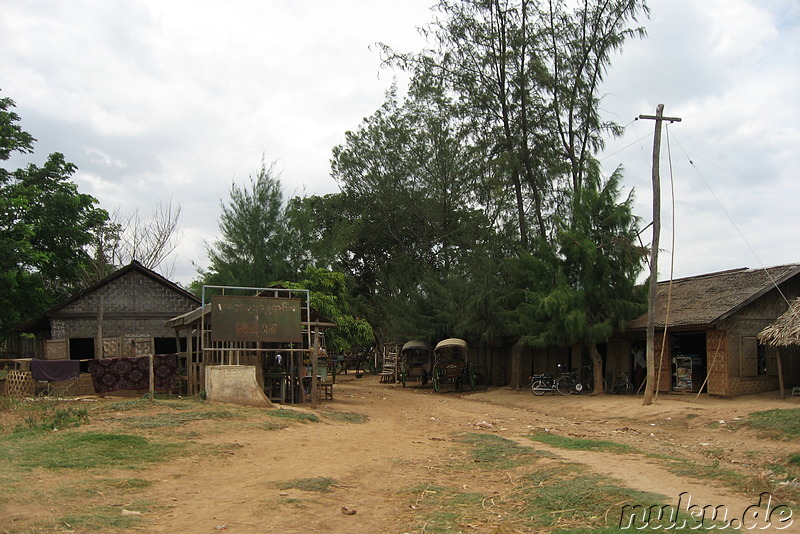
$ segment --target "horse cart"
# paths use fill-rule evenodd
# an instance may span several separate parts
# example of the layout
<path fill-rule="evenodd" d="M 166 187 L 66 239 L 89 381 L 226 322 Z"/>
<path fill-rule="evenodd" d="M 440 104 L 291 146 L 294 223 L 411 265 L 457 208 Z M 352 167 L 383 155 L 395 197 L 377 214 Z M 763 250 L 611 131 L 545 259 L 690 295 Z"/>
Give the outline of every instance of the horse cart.
<path fill-rule="evenodd" d="M 442 384 L 452 383 L 456 390 L 461 390 L 465 383 L 469 384 L 471 389 L 475 389 L 475 376 L 469 365 L 468 358 L 468 347 L 466 341 L 456 338 L 450 338 L 439 342 L 434 349 L 432 371 L 432 379 L 435 392 L 439 392 Z"/>
<path fill-rule="evenodd" d="M 420 381 L 423 386 L 427 385 L 430 373 L 430 349 L 425 343 L 418 341 L 408 341 L 402 347 L 400 353 L 400 377 L 404 388 L 408 382 L 413 381 Z"/>

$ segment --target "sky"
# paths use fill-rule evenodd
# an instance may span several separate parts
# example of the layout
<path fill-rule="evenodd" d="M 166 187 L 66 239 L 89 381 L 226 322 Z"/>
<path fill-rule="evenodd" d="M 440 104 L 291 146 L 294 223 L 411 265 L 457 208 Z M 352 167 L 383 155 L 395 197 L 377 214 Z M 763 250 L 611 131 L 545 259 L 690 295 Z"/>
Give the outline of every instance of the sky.
<path fill-rule="evenodd" d="M 43 162 L 51 152 L 61 152 L 79 168 L 73 178 L 81 192 L 91 194 L 109 212 L 148 214 L 159 201 L 180 205 L 181 241 L 167 276 L 185 286 L 196 277 L 196 267 L 208 267 L 206 248 L 218 237 L 219 206 L 228 200 L 231 184 L 246 185 L 264 161 L 274 162 L 287 196 L 335 193 L 339 189 L 330 174 L 331 150 L 380 106 L 394 78 L 403 81 L 403 73 L 381 68 L 377 41 L 402 51 L 419 51 L 426 43 L 417 30 L 432 20 L 431 0 L 280 0 L 224 2 L 169 0 L 0 0 L 0 96 L 14 99 L 22 127 L 36 138 L 35 154 L 11 160 L 9 166 Z M 665 104 L 665 116 L 682 118 L 664 129 L 661 151 L 662 213 L 659 279 L 688 276 L 741 267 L 758 267 L 800 262 L 800 2 L 790 0 L 651 0 L 646 39 L 628 41 L 612 61 L 602 88 L 602 115 L 626 127 L 623 137 L 609 140 L 600 158 L 606 172 L 623 167 L 625 192 L 634 191 L 635 211 L 646 226 L 652 219 L 652 160 L 654 120 L 633 120 L 641 114 L 654 115 L 657 103 Z M 641 238 L 649 243 L 649 229 Z"/>

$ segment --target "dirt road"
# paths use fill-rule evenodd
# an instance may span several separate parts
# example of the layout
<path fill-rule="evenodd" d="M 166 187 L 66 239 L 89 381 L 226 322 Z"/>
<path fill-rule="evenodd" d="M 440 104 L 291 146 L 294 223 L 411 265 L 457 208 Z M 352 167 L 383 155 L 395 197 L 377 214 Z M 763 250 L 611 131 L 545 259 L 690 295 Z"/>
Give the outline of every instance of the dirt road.
<path fill-rule="evenodd" d="M 259 533 L 263 532 L 388 533 L 424 531 L 414 519 L 425 489 L 446 484 L 489 494 L 501 494 L 516 482 L 506 472 L 462 474 L 441 467 L 464 451 L 464 444 L 454 442 L 453 436 L 461 432 L 491 433 L 547 453 L 552 462 L 576 462 L 581 468 L 613 478 L 618 485 L 663 495 L 667 502 L 677 501 L 679 494 L 688 492 L 694 504 L 724 505 L 735 512 L 755 503 L 756 495 L 725 487 L 720 482 L 672 474 L 657 456 L 676 456 L 705 465 L 714 463 L 760 481 L 769 479 L 769 460 L 800 452 L 800 444 L 761 439 L 748 430 L 730 431 L 727 427 L 753 411 L 800 406 L 800 397 L 781 401 L 775 393 L 735 399 L 662 395 L 653 406 L 643 407 L 641 397 L 603 396 L 533 396 L 530 391 L 515 391 L 503 388 L 463 393 L 434 393 L 432 389 L 379 383 L 374 375 L 358 380 L 351 375 L 338 377 L 333 400 L 323 404 L 321 409 L 367 415 L 368 422 L 359 424 L 329 421 L 269 431 L 233 425 L 224 431 L 205 435 L 199 426 L 195 439 L 225 452 L 204 458 L 180 458 L 157 467 L 149 476 L 157 481 L 147 492 L 157 512 L 148 516 L 148 532 L 212 532 Z M 641 452 L 631 454 L 557 449 L 525 438 L 533 432 L 548 432 L 563 436 L 607 440 L 631 445 Z M 332 491 L 311 494 L 301 489 L 281 489 L 280 484 L 290 479 L 333 478 Z M 476 526 L 469 532 L 517 532 Z"/>

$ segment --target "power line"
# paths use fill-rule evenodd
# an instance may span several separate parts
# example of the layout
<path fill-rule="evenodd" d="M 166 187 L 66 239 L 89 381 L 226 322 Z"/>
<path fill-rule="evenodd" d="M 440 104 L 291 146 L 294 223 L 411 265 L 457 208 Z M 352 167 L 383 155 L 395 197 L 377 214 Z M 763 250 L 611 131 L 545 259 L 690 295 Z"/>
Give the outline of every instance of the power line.
<path fill-rule="evenodd" d="M 688 161 L 712 196 L 744 242 L 751 253 L 758 263 L 761 268 L 767 275 L 773 285 L 777 290 L 783 300 L 789 305 L 789 301 L 781 290 L 769 271 L 764 265 L 760 258 L 751 245 L 738 225 L 713 190 L 710 185 L 676 137 L 675 142 L 681 150 Z"/>

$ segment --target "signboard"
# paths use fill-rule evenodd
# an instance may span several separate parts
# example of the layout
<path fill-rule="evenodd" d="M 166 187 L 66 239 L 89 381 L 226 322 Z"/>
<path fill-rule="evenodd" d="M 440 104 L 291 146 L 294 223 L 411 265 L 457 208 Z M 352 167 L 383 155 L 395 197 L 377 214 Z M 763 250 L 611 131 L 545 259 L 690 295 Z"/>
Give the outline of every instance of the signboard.
<path fill-rule="evenodd" d="M 234 342 L 241 341 L 264 342 L 302 342 L 301 317 L 301 299 L 292 298 L 250 297 L 215 295 L 211 297 L 211 341 L 221 341 Z"/>

